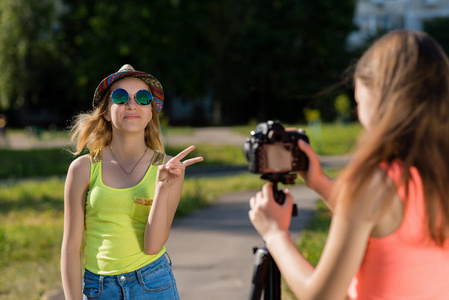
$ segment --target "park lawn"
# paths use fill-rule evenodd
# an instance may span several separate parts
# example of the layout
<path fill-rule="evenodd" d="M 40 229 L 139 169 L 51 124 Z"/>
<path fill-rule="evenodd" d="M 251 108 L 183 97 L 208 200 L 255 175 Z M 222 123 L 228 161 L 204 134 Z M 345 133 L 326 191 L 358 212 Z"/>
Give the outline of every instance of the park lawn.
<path fill-rule="evenodd" d="M 318 262 L 322 252 L 327 237 L 332 215 L 331 211 L 327 207 L 321 200 L 317 204 L 317 209 L 314 218 L 310 220 L 310 221 L 306 227 L 301 233 L 301 235 L 297 243 L 297 247 L 308 261 L 314 266 L 316 266 Z"/>
<path fill-rule="evenodd" d="M 3 274 L 9 274 L 8 279 L 0 282 L 0 299 L 40 299 L 44 292 L 60 286 L 59 260 L 63 223 L 63 179 L 52 178 L 42 181 L 35 181 L 23 182 L 15 184 L 3 185 L 0 191 L 0 263 Z"/>

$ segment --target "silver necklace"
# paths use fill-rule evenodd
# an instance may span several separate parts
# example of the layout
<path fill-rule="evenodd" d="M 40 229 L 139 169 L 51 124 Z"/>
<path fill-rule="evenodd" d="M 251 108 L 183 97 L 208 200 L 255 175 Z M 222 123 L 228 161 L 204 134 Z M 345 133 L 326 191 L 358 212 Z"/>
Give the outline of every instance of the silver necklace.
<path fill-rule="evenodd" d="M 125 174 L 129 177 L 132 173 L 136 167 L 145 155 L 148 149 L 147 146 L 143 154 L 137 162 L 129 173 L 127 173 L 118 160 L 114 154 L 114 153 L 111 146 L 110 147 L 111 153 L 113 157 L 116 161 L 119 166 Z"/>

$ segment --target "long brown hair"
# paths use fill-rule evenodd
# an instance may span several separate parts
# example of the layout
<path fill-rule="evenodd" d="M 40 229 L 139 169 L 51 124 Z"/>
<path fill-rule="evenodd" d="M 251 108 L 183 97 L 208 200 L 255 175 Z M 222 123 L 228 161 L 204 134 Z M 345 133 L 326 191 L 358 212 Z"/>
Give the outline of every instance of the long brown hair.
<path fill-rule="evenodd" d="M 402 30 L 387 34 L 372 45 L 361 58 L 356 66 L 354 77 L 361 80 L 368 88 L 374 91 L 375 111 L 371 114 L 370 127 L 361 140 L 353 160 L 339 178 L 333 195 L 339 199 L 347 199 L 349 205 L 358 191 L 362 190 L 375 174 L 379 173 L 379 165 L 383 162 L 390 164 L 396 159 L 403 160 L 403 173 L 400 181 L 406 186 L 411 178 L 410 167 L 415 166 L 418 170 L 423 181 L 427 219 L 430 236 L 437 244 L 442 245 L 448 236 L 449 226 L 449 60 L 438 43 L 425 33 Z M 387 177 L 384 172 L 383 185 L 378 188 L 387 188 Z M 391 202 L 392 196 L 385 202 Z"/>
<path fill-rule="evenodd" d="M 72 136 L 71 140 L 75 147 L 74 155 L 76 155 L 81 153 L 86 146 L 92 157 L 95 157 L 99 150 L 110 144 L 112 140 L 112 124 L 103 117 L 107 111 L 110 92 L 110 90 L 103 98 L 100 104 L 90 112 L 86 113 L 81 113 L 75 117 L 70 130 Z M 151 104 L 152 114 L 152 118 L 146 127 L 144 136 L 146 146 L 154 150 L 165 153 L 160 126 L 160 123 L 154 101 Z"/>

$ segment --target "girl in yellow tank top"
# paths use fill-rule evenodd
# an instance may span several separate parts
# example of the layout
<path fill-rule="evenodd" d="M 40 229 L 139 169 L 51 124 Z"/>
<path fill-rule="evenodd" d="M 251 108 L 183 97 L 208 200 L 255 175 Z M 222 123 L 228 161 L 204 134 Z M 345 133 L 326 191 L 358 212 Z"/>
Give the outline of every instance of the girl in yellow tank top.
<path fill-rule="evenodd" d="M 163 106 L 164 94 L 160 82 L 150 74 L 135 70 L 129 65 L 124 65 L 119 71 L 104 78 L 98 86 L 94 94 L 92 111 L 78 115 L 72 128 L 72 139 L 76 146 L 75 154 L 79 154 L 86 146 L 90 153 L 74 160 L 68 170 L 64 195 L 65 208 L 64 233 L 61 256 L 61 270 L 63 286 L 66 299 L 123 299 L 139 299 L 147 297 L 153 299 L 179 299 L 165 245 L 180 197 L 186 167 L 204 159 L 200 156 L 182 161 L 195 147 L 189 147 L 172 158 L 164 154 L 158 115 Z M 84 251 L 84 266 L 81 258 Z M 81 248 L 85 239 L 85 249 Z"/>

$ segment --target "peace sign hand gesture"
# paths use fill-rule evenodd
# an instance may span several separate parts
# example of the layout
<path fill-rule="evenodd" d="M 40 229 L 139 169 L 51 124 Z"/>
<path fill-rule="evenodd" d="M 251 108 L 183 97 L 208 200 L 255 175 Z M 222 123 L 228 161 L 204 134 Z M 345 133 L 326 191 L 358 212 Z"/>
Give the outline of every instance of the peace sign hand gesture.
<path fill-rule="evenodd" d="M 169 188 L 181 178 L 183 177 L 186 167 L 191 165 L 195 163 L 203 161 L 203 157 L 197 157 L 186 160 L 182 162 L 181 160 L 187 156 L 194 148 L 196 147 L 192 145 L 184 150 L 174 157 L 172 157 L 169 161 L 162 165 L 158 167 L 157 181 L 160 188 Z"/>

